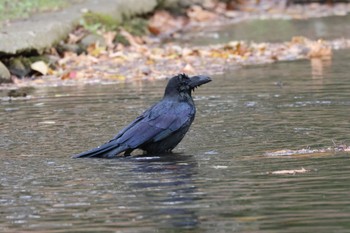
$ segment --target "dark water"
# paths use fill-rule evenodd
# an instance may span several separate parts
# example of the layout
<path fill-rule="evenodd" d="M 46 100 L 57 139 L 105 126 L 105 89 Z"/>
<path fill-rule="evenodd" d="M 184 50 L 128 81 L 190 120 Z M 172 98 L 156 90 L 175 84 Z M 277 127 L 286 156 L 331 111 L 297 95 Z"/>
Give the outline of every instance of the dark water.
<path fill-rule="evenodd" d="M 179 41 L 186 43 L 197 45 L 204 45 L 218 43 L 227 43 L 228 41 L 237 40 L 260 42 L 280 42 L 289 41 L 295 36 L 303 36 L 314 40 L 321 39 L 326 39 L 326 40 L 350 37 L 350 15 L 345 16 L 336 16 L 321 18 L 316 18 L 305 20 L 272 20 L 254 20 L 242 22 L 235 24 L 226 25 L 221 27 L 204 28 L 199 28 L 196 30 L 192 30 L 179 38 Z"/>
<path fill-rule="evenodd" d="M 111 160 L 89 159 L 70 159 L 71 155 L 85 150 L 108 140 L 124 125 L 161 97 L 166 81 L 147 82 L 119 85 L 43 88 L 36 90 L 31 100 L 0 101 L 0 119 L 1 125 L 0 148 L 0 232 L 237 232 L 350 232 L 350 169 L 349 152 L 291 156 L 265 156 L 266 152 L 285 149 L 322 148 L 333 146 L 333 142 L 349 144 L 350 77 L 347 69 L 350 59 L 350 51 L 343 51 L 336 54 L 333 61 L 324 62 L 314 61 L 312 67 L 309 61 L 276 64 L 229 71 L 225 75 L 213 77 L 213 81 L 194 92 L 198 113 L 193 126 L 183 142 L 175 150 L 175 155 L 162 157 L 130 158 Z M 273 175 L 272 171 L 297 169 L 306 168 L 308 173 L 290 175 Z"/>

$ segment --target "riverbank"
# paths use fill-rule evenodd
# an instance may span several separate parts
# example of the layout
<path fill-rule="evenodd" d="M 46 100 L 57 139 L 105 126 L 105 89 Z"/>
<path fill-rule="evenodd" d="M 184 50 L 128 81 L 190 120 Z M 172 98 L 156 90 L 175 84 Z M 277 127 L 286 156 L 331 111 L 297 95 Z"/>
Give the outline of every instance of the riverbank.
<path fill-rule="evenodd" d="M 289 41 L 281 43 L 257 43 L 245 41 L 231 41 L 224 44 L 212 46 L 189 46 L 177 44 L 174 39 L 194 27 L 202 27 L 204 31 L 207 25 L 220 25 L 250 20 L 273 18 L 284 19 L 319 17 L 331 15 L 346 15 L 350 10 L 350 4 L 337 4 L 333 6 L 315 4 L 305 5 L 297 5 L 286 8 L 269 4 L 270 0 L 260 5 L 245 5 L 230 10 L 226 4 L 207 1 L 213 5 L 190 5 L 182 10 L 185 16 L 174 16 L 165 11 L 154 11 L 157 6 L 157 1 L 138 1 L 138 5 L 130 1 L 113 1 L 99 2 L 91 0 L 87 0 L 61 11 L 42 14 L 31 17 L 28 21 L 15 22 L 2 29 L 0 36 L 0 57 L 8 59 L 20 55 L 28 56 L 46 54 L 51 60 L 36 58 L 29 66 L 25 74 L 21 73 L 5 72 L 6 80 L 20 86 L 32 85 L 36 86 L 45 85 L 53 86 L 60 85 L 75 85 L 81 83 L 92 83 L 129 82 L 133 80 L 162 78 L 175 73 L 185 72 L 190 74 L 199 73 L 220 73 L 227 69 L 234 69 L 242 66 L 303 59 L 311 59 L 330 60 L 333 50 L 350 47 L 349 39 L 341 38 L 327 41 L 323 40 L 310 40 L 297 35 Z M 93 12 L 99 15 L 112 15 L 116 21 L 135 15 L 149 13 L 153 14 L 148 19 L 148 30 L 152 33 L 144 36 L 134 35 L 124 28 L 119 26 L 118 31 L 108 30 L 95 30 L 96 37 L 86 45 L 82 53 L 78 52 L 74 49 L 60 52 L 53 46 L 64 40 L 70 47 L 74 47 L 76 42 L 81 41 L 83 37 L 77 33 L 76 27 L 81 22 L 84 12 Z M 9 88 L 12 84 L 3 84 L 0 88 Z M 121 35 L 125 43 L 117 40 Z"/>

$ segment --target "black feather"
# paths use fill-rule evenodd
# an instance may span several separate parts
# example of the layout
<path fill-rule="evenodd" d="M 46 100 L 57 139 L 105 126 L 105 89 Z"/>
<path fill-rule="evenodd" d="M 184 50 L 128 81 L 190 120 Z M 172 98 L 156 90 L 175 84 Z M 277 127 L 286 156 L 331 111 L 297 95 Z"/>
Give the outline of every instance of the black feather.
<path fill-rule="evenodd" d="M 75 155 L 74 158 L 91 157 L 112 158 L 123 152 L 128 155 L 135 149 L 142 149 L 148 153 L 157 154 L 170 151 L 175 148 L 185 135 L 194 119 L 196 111 L 194 103 L 190 93 L 197 87 L 212 80 L 206 76 L 195 76 L 191 78 L 184 74 L 180 74 L 170 79 L 166 87 L 163 99 L 151 107 L 122 130 L 110 141 L 98 147 L 82 153 Z"/>

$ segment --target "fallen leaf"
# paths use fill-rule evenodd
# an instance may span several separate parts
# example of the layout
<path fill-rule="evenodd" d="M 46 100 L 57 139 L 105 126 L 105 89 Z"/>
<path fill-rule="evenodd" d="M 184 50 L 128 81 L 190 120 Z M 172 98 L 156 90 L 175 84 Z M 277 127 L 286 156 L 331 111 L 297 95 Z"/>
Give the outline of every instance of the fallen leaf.
<path fill-rule="evenodd" d="M 100 46 L 98 42 L 91 44 L 87 47 L 86 51 L 87 49 L 88 54 L 93 56 L 96 57 L 100 56 L 100 55 L 106 51 L 106 48 L 101 46 Z"/>
<path fill-rule="evenodd" d="M 305 37 L 300 36 L 296 36 L 292 38 L 291 42 L 295 44 L 301 44 L 305 43 L 306 39 Z"/>
<path fill-rule="evenodd" d="M 68 40 L 67 43 L 70 44 L 75 44 L 79 42 L 85 35 L 86 34 L 76 35 L 72 33 L 71 32 L 68 36 Z"/>
<path fill-rule="evenodd" d="M 103 34 L 103 36 L 105 40 L 106 44 L 108 48 L 113 48 L 114 46 L 114 42 L 113 42 L 115 38 L 117 33 L 113 31 L 109 31 L 111 32 L 107 32 Z"/>
<path fill-rule="evenodd" d="M 172 16 L 169 12 L 164 10 L 160 10 L 160 11 L 155 12 L 153 16 L 150 19 L 148 23 L 148 29 L 151 33 L 155 35 L 166 34 L 170 34 L 180 29 L 186 24 L 189 22 L 183 17 L 176 17 Z"/>
<path fill-rule="evenodd" d="M 187 16 L 191 19 L 200 22 L 211 20 L 215 18 L 217 16 L 213 13 L 203 9 L 202 7 L 197 5 L 192 5 L 187 11 Z"/>
<path fill-rule="evenodd" d="M 182 48 L 182 55 L 183 57 L 194 56 L 199 56 L 201 55 L 201 51 L 197 49 L 184 48 L 183 50 Z"/>
<path fill-rule="evenodd" d="M 131 46 L 136 47 L 136 48 L 140 47 L 140 44 L 138 39 L 136 39 L 138 38 L 132 35 L 128 32 L 126 30 L 122 30 L 121 29 L 120 34 L 123 36 L 127 39 Z"/>
<path fill-rule="evenodd" d="M 115 74 L 117 75 L 111 75 L 106 78 L 113 80 L 125 81 L 126 79 L 127 78 L 123 75 Z"/>
<path fill-rule="evenodd" d="M 79 78 L 78 77 L 78 72 L 76 71 L 71 71 L 69 72 L 65 72 L 61 77 L 62 80 L 71 79 Z"/>
<path fill-rule="evenodd" d="M 315 58 L 330 59 L 332 55 L 332 51 L 331 47 L 326 44 L 323 42 L 319 40 L 319 41 L 311 43 L 310 48 L 310 52 L 309 50 L 308 57 L 311 58 Z"/>

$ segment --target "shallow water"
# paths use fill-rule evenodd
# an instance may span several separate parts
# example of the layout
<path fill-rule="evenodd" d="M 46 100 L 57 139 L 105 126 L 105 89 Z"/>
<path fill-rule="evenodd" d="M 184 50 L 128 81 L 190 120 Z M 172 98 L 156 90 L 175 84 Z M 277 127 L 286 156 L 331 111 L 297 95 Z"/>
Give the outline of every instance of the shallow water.
<path fill-rule="evenodd" d="M 226 43 L 233 40 L 238 41 L 242 40 L 246 41 L 261 42 L 280 42 L 289 41 L 296 36 L 303 36 L 313 40 L 322 39 L 327 40 L 343 38 L 350 38 L 350 24 L 348 23 L 350 19 L 350 15 L 345 16 L 336 16 L 320 18 L 315 18 L 304 20 L 286 20 L 278 19 L 254 20 L 246 21 L 235 24 L 230 24 L 220 27 L 216 26 L 203 28 L 197 28 L 197 30 L 193 30 L 181 36 L 178 40 L 183 43 L 187 43 L 193 45 L 203 45 L 219 43 Z"/>
<path fill-rule="evenodd" d="M 227 70 L 225 75 L 213 77 L 213 82 L 203 86 L 194 93 L 198 111 L 194 124 L 185 138 L 170 156 L 125 158 L 112 160 L 94 159 L 70 159 L 71 155 L 86 150 L 110 139 L 114 134 L 151 104 L 161 98 L 166 81 L 142 82 L 128 84 L 46 88 L 37 89 L 29 99 L 0 102 L 1 135 L 0 140 L 0 232 L 121 232 L 175 232 L 179 230 L 197 232 L 350 232 L 350 204 L 350 173 L 349 152 L 291 156 L 267 156 L 266 152 L 285 149 L 322 148 L 349 142 L 350 79 L 347 67 L 350 60 L 350 51 L 343 51 L 336 54 L 333 61 L 315 62 L 303 61 L 252 67 L 238 70 Z M 307 173 L 291 175 L 275 175 L 270 172 L 306 168 Z"/>

